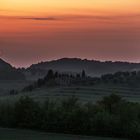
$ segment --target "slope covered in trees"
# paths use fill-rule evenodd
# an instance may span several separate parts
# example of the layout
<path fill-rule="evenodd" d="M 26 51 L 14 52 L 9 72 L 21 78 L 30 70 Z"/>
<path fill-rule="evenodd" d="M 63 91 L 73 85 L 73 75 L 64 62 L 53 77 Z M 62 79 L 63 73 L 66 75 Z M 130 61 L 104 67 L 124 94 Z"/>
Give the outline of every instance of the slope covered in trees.
<path fill-rule="evenodd" d="M 120 71 L 129 71 L 140 70 L 140 64 L 138 63 L 119 62 L 115 62 L 109 61 L 104 62 L 92 60 L 84 60 L 76 58 L 64 58 L 62 59 L 52 61 L 44 62 L 43 62 L 36 64 L 31 65 L 28 69 L 23 70 L 24 74 L 28 76 L 29 79 L 37 79 L 46 75 L 47 74 L 47 70 L 52 69 L 56 71 L 61 72 L 72 73 L 72 74 L 76 73 L 80 73 L 83 69 L 86 71 L 87 75 L 94 77 L 95 76 L 100 76 L 104 74 L 110 73 L 114 73 Z"/>
<path fill-rule="evenodd" d="M 40 88 L 44 86 L 48 87 L 65 86 L 65 87 L 72 86 L 88 86 L 101 85 L 101 84 L 105 85 L 105 86 L 109 84 L 119 86 L 128 86 L 132 88 L 139 87 L 140 87 L 140 71 L 124 72 L 117 72 L 113 74 L 107 74 L 103 75 L 100 77 L 91 77 L 87 76 L 85 71 L 84 70 L 80 73 L 75 75 L 69 74 L 65 74 L 52 71 L 54 70 L 49 70 L 47 74 L 44 78 L 38 79 L 37 81 L 30 85 L 24 88 L 23 91 L 31 91 L 37 88 Z"/>

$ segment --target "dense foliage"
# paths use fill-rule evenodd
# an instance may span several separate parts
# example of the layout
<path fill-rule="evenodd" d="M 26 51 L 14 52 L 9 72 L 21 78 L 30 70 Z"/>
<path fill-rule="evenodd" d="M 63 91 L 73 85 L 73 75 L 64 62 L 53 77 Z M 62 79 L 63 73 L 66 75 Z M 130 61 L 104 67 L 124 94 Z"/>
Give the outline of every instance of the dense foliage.
<path fill-rule="evenodd" d="M 137 139 L 140 139 L 140 104 L 128 102 L 124 100 L 120 97 L 112 94 L 112 95 L 104 97 L 100 102 L 99 100 L 96 104 L 88 103 L 80 103 L 76 97 L 73 97 L 59 101 L 46 100 L 44 103 L 39 103 L 28 97 L 22 97 L 14 103 L 0 103 L 0 126 L 3 127 L 18 128 L 31 129 L 42 130 L 48 132 L 69 133 L 73 134 L 92 135 L 122 137 Z"/>
<path fill-rule="evenodd" d="M 55 73 L 54 71 L 50 69 L 50 71 L 49 69 L 45 77 L 43 78 L 38 79 L 37 81 L 32 84 L 25 87 L 24 87 L 22 91 L 25 92 L 32 91 L 38 88 L 40 88 L 44 86 L 48 87 L 61 86 L 69 86 L 77 84 L 85 84 L 85 86 L 87 82 L 87 85 L 90 78 L 91 80 L 91 78 L 86 76 L 86 74 L 84 70 L 80 73 L 75 74 L 75 75 L 64 73 L 59 73 L 56 71 Z"/>

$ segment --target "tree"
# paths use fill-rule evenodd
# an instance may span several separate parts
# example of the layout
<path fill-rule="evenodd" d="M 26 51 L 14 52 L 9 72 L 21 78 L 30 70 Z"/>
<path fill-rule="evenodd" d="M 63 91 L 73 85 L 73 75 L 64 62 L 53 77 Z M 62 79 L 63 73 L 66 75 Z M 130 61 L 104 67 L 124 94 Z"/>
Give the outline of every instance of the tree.
<path fill-rule="evenodd" d="M 37 84 L 38 87 L 40 87 L 44 85 L 45 84 L 45 80 L 43 79 L 38 79 Z"/>
<path fill-rule="evenodd" d="M 58 72 L 55 72 L 54 77 L 57 78 L 58 78 L 58 74 L 59 76 Z"/>
<path fill-rule="evenodd" d="M 41 113 L 40 108 L 37 102 L 36 102 L 32 99 L 27 96 L 23 97 L 21 97 L 15 104 L 15 114 L 16 126 L 22 128 L 31 128 L 33 129 L 38 128 L 41 123 L 40 120 L 42 120 L 41 117 Z"/>
<path fill-rule="evenodd" d="M 54 78 L 54 74 L 53 70 L 50 69 L 44 79 L 47 80 L 53 79 Z"/>
<path fill-rule="evenodd" d="M 82 72 L 82 78 L 85 78 L 86 76 L 86 74 L 84 70 Z"/>
<path fill-rule="evenodd" d="M 109 95 L 111 96 L 107 96 L 103 98 L 104 99 L 98 102 L 102 107 L 103 105 L 103 107 L 105 110 L 110 112 L 111 113 L 112 113 L 118 109 L 118 106 L 117 105 L 121 103 L 123 101 L 121 97 L 117 95 L 113 94 Z"/>
<path fill-rule="evenodd" d="M 80 74 L 78 74 L 77 73 L 76 78 L 81 78 Z"/>
<path fill-rule="evenodd" d="M 18 91 L 13 89 L 11 90 L 10 91 L 10 95 L 17 95 L 18 93 Z"/>

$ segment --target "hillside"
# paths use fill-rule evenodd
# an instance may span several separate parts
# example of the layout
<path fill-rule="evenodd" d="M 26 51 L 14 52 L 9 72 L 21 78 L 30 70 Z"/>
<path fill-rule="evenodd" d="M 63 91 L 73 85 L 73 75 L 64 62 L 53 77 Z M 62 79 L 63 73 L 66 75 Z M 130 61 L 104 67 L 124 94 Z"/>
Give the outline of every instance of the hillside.
<path fill-rule="evenodd" d="M 0 70 L 11 69 L 13 67 L 11 65 L 4 61 L 5 60 L 0 59 Z"/>
<path fill-rule="evenodd" d="M 14 90 L 6 96 L 1 96 L 0 100 L 2 104 L 1 104 L 0 108 L 4 108 L 4 114 L 2 109 L 2 116 L 1 114 L 0 122 L 3 127 L 15 128 L 32 129 L 39 130 L 47 132 L 59 133 L 74 134 L 80 134 L 98 136 L 114 137 L 131 138 L 139 138 L 139 130 L 136 124 L 139 124 L 139 120 L 137 116 L 139 115 L 140 103 L 140 90 L 139 86 L 140 82 L 140 71 L 124 72 L 118 72 L 114 74 L 108 74 L 93 78 L 85 75 L 87 74 L 83 71 L 77 75 L 65 74 L 60 73 L 49 70 L 47 74 L 44 78 L 40 79 L 19 91 Z M 8 115 L 11 118 L 4 117 Z M 7 102 L 9 103 L 7 106 Z"/>
<path fill-rule="evenodd" d="M 107 96 L 113 93 L 114 93 L 130 101 L 139 102 L 140 102 L 140 72 L 134 72 L 136 71 L 130 72 L 117 72 L 113 74 L 109 74 L 103 75 L 99 78 L 95 77 L 94 78 L 90 77 L 82 77 L 79 73 L 78 76 L 74 76 L 66 74 L 52 73 L 52 70 L 49 70 L 48 74 L 43 78 L 38 80 L 32 84 L 28 84 L 30 85 L 24 87 L 21 92 L 19 92 L 17 96 L 12 96 L 12 99 L 20 97 L 22 95 L 28 95 L 36 100 L 43 101 L 47 99 L 48 97 L 51 99 L 61 99 L 69 97 L 74 96 L 78 97 L 81 101 L 86 102 L 90 101 L 91 102 L 95 102 L 105 96 Z M 7 98 L 11 99 L 11 95 L 0 99 L 6 99 L 7 101 Z"/>
<path fill-rule="evenodd" d="M 49 70 L 47 74 L 44 78 L 40 79 L 39 79 L 32 85 L 33 89 L 35 88 L 39 88 L 44 86 L 49 87 L 63 86 L 68 87 L 77 85 L 80 86 L 91 86 L 104 84 L 105 85 L 111 84 L 115 86 L 128 86 L 132 88 L 139 88 L 140 86 L 140 71 L 124 72 L 117 72 L 113 74 L 107 74 L 103 75 L 100 77 L 92 77 L 86 76 L 86 75 L 85 71 L 84 74 L 82 73 L 77 74 L 76 76 L 68 74 L 63 74 L 56 72 L 52 71 L 54 70 Z"/>
<path fill-rule="evenodd" d="M 88 75 L 93 77 L 96 76 L 100 76 L 104 74 L 110 73 L 114 73 L 120 71 L 129 71 L 140 70 L 140 64 L 138 63 L 120 62 L 116 62 L 108 61 L 104 62 L 92 60 L 84 60 L 76 58 L 61 58 L 63 59 L 55 60 L 51 61 L 43 62 L 36 64 L 31 65 L 30 67 L 23 71 L 27 78 L 28 77 L 30 79 L 37 79 L 43 77 L 47 74 L 47 70 L 51 69 L 55 70 L 59 72 L 74 73 L 72 74 L 81 72 L 81 70 L 85 70 Z"/>
<path fill-rule="evenodd" d="M 6 62 L 4 60 L 0 59 L 0 81 L 7 80 L 25 80 L 25 76 L 18 70 L 16 69 Z"/>

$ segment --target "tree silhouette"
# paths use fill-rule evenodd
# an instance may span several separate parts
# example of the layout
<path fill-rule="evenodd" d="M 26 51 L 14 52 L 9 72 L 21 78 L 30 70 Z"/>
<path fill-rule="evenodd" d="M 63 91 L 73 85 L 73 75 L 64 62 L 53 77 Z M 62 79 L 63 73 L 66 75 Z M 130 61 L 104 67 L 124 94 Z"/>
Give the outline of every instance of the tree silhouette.
<path fill-rule="evenodd" d="M 50 69 L 44 79 L 47 80 L 53 79 L 54 77 L 54 73 L 52 69 Z"/>
<path fill-rule="evenodd" d="M 85 78 L 86 76 L 86 74 L 84 70 L 82 72 L 82 78 Z"/>

